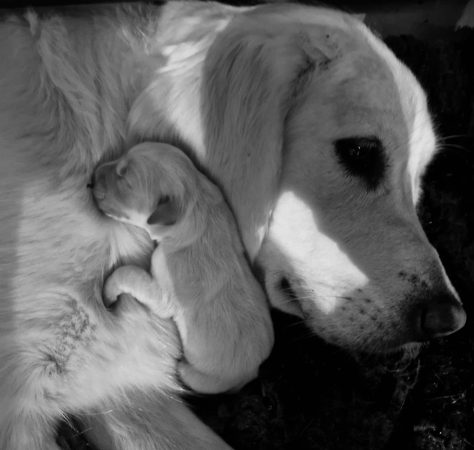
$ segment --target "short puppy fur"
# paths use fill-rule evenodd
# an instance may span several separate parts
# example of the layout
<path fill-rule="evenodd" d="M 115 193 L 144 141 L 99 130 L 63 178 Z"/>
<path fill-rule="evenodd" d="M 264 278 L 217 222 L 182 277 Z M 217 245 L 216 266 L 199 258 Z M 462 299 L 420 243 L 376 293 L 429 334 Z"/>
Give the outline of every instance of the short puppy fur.
<path fill-rule="evenodd" d="M 178 364 L 178 372 L 182 381 L 193 390 L 204 393 L 222 392 L 244 384 L 256 376 L 260 364 L 270 353 L 273 343 L 273 329 L 264 293 L 249 269 L 234 219 L 218 188 L 197 170 L 189 158 L 181 150 L 166 144 L 144 143 L 133 147 L 123 158 L 98 166 L 94 178 L 94 196 L 100 210 L 113 219 L 135 225 L 145 230 L 158 245 L 153 253 L 150 273 L 137 266 L 128 265 L 120 267 L 107 279 L 104 289 L 105 301 L 110 305 L 123 293 L 130 294 L 160 318 L 174 318 L 182 340 L 183 358 Z"/>

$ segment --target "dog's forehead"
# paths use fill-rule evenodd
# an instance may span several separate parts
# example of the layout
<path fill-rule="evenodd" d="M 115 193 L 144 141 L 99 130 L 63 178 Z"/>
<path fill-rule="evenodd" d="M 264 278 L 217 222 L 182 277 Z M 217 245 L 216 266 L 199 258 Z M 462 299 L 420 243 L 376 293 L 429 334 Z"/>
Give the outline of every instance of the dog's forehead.
<path fill-rule="evenodd" d="M 369 131 L 376 132 L 379 125 L 381 126 L 389 121 L 393 123 L 393 127 L 401 128 L 397 122 L 403 121 L 407 114 L 403 109 L 393 78 L 383 65 L 377 64 L 374 58 L 360 57 L 359 62 L 349 61 L 341 63 L 341 69 L 344 73 L 342 78 L 338 78 L 339 73 L 330 83 L 332 87 L 323 94 L 328 98 L 330 104 L 334 106 L 333 113 L 334 120 L 341 129 L 346 129 L 352 126 L 365 128 Z"/>
<path fill-rule="evenodd" d="M 406 158 L 410 177 L 415 178 L 419 176 L 433 156 L 436 149 L 436 140 L 425 94 L 419 83 L 409 69 L 394 56 L 388 48 L 371 34 L 357 53 L 347 55 L 339 61 L 329 81 L 330 88 L 324 90 L 327 104 L 331 104 L 333 120 L 341 134 L 349 136 L 375 135 L 381 139 L 390 150 Z"/>
<path fill-rule="evenodd" d="M 353 137 L 375 136 L 381 141 L 386 150 L 390 169 L 385 173 L 396 183 L 400 183 L 400 176 L 408 183 L 411 196 L 415 204 L 419 196 L 421 176 L 436 150 L 436 141 L 424 91 L 410 70 L 394 56 L 386 46 L 361 25 L 356 42 L 350 50 L 332 63 L 327 71 L 322 73 L 315 73 L 309 90 L 305 94 L 298 120 L 304 121 L 305 127 L 312 134 L 317 133 L 319 139 L 331 144 L 339 139 Z"/>

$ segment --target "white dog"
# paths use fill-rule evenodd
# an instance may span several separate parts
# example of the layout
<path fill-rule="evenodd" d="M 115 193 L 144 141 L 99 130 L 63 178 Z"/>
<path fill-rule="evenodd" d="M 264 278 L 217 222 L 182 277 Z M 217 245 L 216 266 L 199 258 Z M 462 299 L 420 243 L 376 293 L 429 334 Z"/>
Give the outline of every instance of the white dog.
<path fill-rule="evenodd" d="M 179 375 L 186 385 L 199 392 L 211 393 L 222 392 L 243 384 L 256 377 L 259 365 L 269 354 L 273 345 L 273 330 L 268 307 L 262 290 L 249 269 L 233 218 L 219 190 L 198 171 L 181 150 L 166 144 L 145 143 L 134 147 L 119 160 L 99 166 L 95 172 L 94 193 L 99 209 L 117 220 L 143 228 L 158 245 L 153 253 L 150 274 L 138 266 L 120 266 L 106 281 L 104 292 L 109 305 L 122 293 L 130 294 L 161 318 L 174 318 L 183 344 L 184 359 L 178 366 Z"/>
<path fill-rule="evenodd" d="M 115 267 L 124 264 L 146 265 L 153 248 L 145 231 L 108 219 L 98 212 L 86 185 L 97 164 L 120 157 L 120 149 L 146 139 L 179 143 L 221 189 L 236 218 L 245 248 L 253 264 L 259 266 L 271 304 L 306 318 L 309 326 L 326 340 L 353 349 L 382 352 L 456 331 L 465 323 L 465 313 L 437 255 L 424 234 L 416 214 L 422 176 L 437 147 L 423 91 L 409 70 L 356 18 L 326 9 L 281 4 L 242 9 L 210 3 L 172 2 L 164 6 L 106 6 L 93 9 L 66 9 L 63 13 L 40 12 L 5 19 L 0 26 L 0 239 L 1 300 L 0 307 L 0 448 L 14 449 L 54 449 L 54 424 L 63 414 L 83 412 L 99 447 L 126 449 L 196 449 L 223 448 L 224 443 L 167 393 L 175 388 L 173 373 L 180 348 L 169 322 L 147 315 L 137 302 L 121 301 L 112 315 L 103 308 L 101 293 L 104 278 Z"/>

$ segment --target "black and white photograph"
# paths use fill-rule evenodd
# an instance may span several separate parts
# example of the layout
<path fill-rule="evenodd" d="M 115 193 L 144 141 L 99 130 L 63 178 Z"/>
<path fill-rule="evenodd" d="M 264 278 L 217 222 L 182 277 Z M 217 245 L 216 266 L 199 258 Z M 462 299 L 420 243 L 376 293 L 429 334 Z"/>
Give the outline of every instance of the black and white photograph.
<path fill-rule="evenodd" d="M 474 450 L 474 0 L 226 0 L 112 1 L 85 0 L 0 0 L 0 450 Z"/>

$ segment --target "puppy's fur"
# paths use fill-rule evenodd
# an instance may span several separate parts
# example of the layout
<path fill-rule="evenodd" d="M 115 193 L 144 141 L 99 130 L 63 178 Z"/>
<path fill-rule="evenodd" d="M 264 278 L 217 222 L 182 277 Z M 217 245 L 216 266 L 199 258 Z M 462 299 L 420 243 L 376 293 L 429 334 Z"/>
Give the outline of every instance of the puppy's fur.
<path fill-rule="evenodd" d="M 240 9 L 213 3 L 171 2 L 165 6 L 139 5 L 46 11 L 6 17 L 0 25 L 0 286 L 0 449 L 54 449 L 53 425 L 64 413 L 83 412 L 98 447 L 128 449 L 223 449 L 224 443 L 167 393 L 175 387 L 173 375 L 180 348 L 167 320 L 151 319 L 135 301 L 120 301 L 128 314 L 109 314 L 102 305 L 101 292 L 104 278 L 116 265 L 135 264 L 146 266 L 153 248 L 147 233 L 99 214 L 86 186 L 97 164 L 120 157 L 121 150 L 143 140 L 178 142 L 220 187 L 235 216 L 245 249 L 254 265 L 259 265 L 271 304 L 304 317 L 311 328 L 328 341 L 354 350 L 385 351 L 456 331 L 464 324 L 465 314 L 437 254 L 424 235 L 415 211 L 421 188 L 421 178 L 436 149 L 436 140 L 423 91 L 409 70 L 355 17 L 322 8 L 280 4 Z M 366 153 L 375 157 L 376 166 L 359 163 Z"/>
<path fill-rule="evenodd" d="M 122 293 L 130 294 L 161 318 L 173 318 L 177 325 L 183 346 L 184 358 L 178 365 L 179 376 L 186 385 L 199 392 L 208 393 L 222 392 L 244 384 L 256 376 L 259 365 L 269 354 L 273 344 L 273 331 L 264 293 L 248 267 L 233 218 L 218 188 L 196 169 L 190 160 L 177 148 L 164 144 L 143 143 L 133 148 L 119 160 L 99 166 L 96 172 L 94 190 L 99 208 L 106 214 L 116 219 L 143 228 L 158 245 L 152 256 L 151 275 L 138 266 L 123 266 L 114 271 L 105 283 L 104 296 L 111 304 Z"/>

